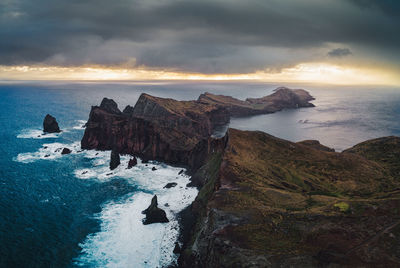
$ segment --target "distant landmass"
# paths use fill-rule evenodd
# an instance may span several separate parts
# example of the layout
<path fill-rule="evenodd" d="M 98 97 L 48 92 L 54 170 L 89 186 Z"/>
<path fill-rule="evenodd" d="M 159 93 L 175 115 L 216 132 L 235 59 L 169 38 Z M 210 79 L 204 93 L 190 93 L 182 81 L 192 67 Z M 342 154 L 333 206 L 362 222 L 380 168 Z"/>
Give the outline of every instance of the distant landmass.
<path fill-rule="evenodd" d="M 396 256 L 400 231 L 398 213 L 400 202 L 400 137 L 387 137 L 364 142 L 340 153 L 313 140 L 294 143 L 257 131 L 242 131 L 229 128 L 222 137 L 216 138 L 212 135 L 216 127 L 228 124 L 231 116 L 244 116 L 274 112 L 287 108 L 313 107 L 313 98 L 307 91 L 279 88 L 271 95 L 256 99 L 238 100 L 231 97 L 206 93 L 201 95 L 197 101 L 179 101 L 142 94 L 134 107 L 128 106 L 121 112 L 113 100 L 104 98 L 100 106 L 92 107 L 81 144 L 83 149 L 111 150 L 140 157 L 144 160 L 157 160 L 176 165 L 188 167 L 192 176 L 191 183 L 200 189 L 198 196 L 181 220 L 186 235 L 182 237 L 183 246 L 179 258 L 180 267 L 289 267 L 293 266 L 312 267 L 332 265 L 353 267 L 378 265 L 391 267 L 400 266 L 400 258 Z"/>
<path fill-rule="evenodd" d="M 273 94 L 259 98 L 247 98 L 245 101 L 234 98 L 230 96 L 216 95 L 209 93 L 201 94 L 197 101 L 201 103 L 212 104 L 225 107 L 229 112 L 231 116 L 239 117 L 252 115 L 273 113 L 284 109 L 291 108 L 314 107 L 314 104 L 309 102 L 315 99 L 306 91 L 302 89 L 291 89 L 284 87 L 280 87 L 275 89 Z"/>

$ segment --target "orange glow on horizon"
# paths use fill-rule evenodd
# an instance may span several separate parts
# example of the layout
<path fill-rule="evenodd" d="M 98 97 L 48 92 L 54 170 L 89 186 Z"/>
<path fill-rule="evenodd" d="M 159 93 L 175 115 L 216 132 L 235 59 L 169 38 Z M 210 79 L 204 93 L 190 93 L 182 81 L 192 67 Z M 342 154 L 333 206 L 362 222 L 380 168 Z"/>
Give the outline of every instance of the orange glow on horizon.
<path fill-rule="evenodd" d="M 376 69 L 369 68 L 346 67 L 324 63 L 303 63 L 290 68 L 285 68 L 278 72 L 270 72 L 265 70 L 261 70 L 253 73 L 241 74 L 207 74 L 178 72 L 166 70 L 157 70 L 142 68 L 135 68 L 131 69 L 123 68 L 112 68 L 101 66 L 69 67 L 47 66 L 0 66 L 0 79 L 7 80 L 95 80 L 99 81 L 116 80 L 203 80 L 225 81 L 236 80 L 256 80 L 268 82 L 293 82 L 320 83 L 344 85 L 364 84 L 369 85 L 375 84 L 386 85 L 400 85 L 400 77 L 394 73 Z"/>

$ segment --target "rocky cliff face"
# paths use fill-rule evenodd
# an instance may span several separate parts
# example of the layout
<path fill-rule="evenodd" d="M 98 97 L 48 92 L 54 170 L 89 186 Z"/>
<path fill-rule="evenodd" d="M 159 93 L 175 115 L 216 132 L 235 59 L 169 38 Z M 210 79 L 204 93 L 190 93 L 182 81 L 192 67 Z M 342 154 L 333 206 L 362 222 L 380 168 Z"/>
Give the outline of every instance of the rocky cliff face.
<path fill-rule="evenodd" d="M 383 138 L 362 143 L 342 153 L 329 152 L 305 143 L 294 143 L 277 138 L 261 132 L 252 132 L 229 129 L 229 142 L 224 154 L 218 154 L 212 158 L 198 171 L 205 179 L 204 184 L 192 208 L 198 219 L 191 238 L 184 247 L 180 262 L 183 267 L 373 267 L 381 266 L 396 267 L 400 265 L 400 224 L 398 207 L 400 203 L 400 184 L 398 171 L 400 166 L 400 138 L 396 137 Z"/>
<path fill-rule="evenodd" d="M 134 107 L 127 107 L 122 114 L 113 100 L 104 99 L 101 105 L 92 107 L 81 144 L 83 149 L 89 149 L 108 150 L 115 149 L 122 154 L 131 154 L 139 156 L 145 159 L 159 160 L 172 164 L 186 165 L 194 169 L 202 165 L 208 154 L 217 148 L 223 148 L 227 138 L 215 139 L 210 137 L 215 127 L 229 123 L 229 114 L 225 108 L 193 101 L 179 101 L 154 97 L 146 94 L 142 94 Z"/>
<path fill-rule="evenodd" d="M 284 87 L 280 87 L 275 89 L 273 94 L 260 98 L 248 98 L 244 101 L 236 99 L 230 96 L 216 95 L 209 93 L 201 94 L 198 100 L 199 102 L 218 105 L 227 108 L 231 116 L 239 117 L 260 114 L 274 113 L 283 109 L 288 108 L 315 107 L 310 101 L 315 99 L 306 91 L 302 89 L 291 89 Z"/>

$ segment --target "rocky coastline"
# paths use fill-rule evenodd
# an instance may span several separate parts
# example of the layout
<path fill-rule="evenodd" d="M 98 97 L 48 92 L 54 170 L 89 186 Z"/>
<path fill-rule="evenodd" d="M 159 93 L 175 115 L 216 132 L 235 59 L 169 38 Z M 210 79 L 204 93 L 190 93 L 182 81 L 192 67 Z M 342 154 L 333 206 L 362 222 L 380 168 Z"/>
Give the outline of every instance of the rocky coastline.
<path fill-rule="evenodd" d="M 238 100 L 231 97 L 214 95 L 209 93 L 202 94 L 197 101 L 179 101 L 142 94 L 134 107 L 128 106 L 121 112 L 114 101 L 104 98 L 100 106 L 92 107 L 81 144 L 82 149 L 111 150 L 147 160 L 158 160 L 169 164 L 187 167 L 192 177 L 190 184 L 199 188 L 200 192 L 192 205 L 180 213 L 182 228 L 181 241 L 183 245 L 179 250 L 179 266 L 184 267 L 290 267 L 294 266 L 313 267 L 343 266 L 352 267 L 384 265 L 393 267 L 400 265 L 399 244 L 400 231 L 397 208 L 400 204 L 400 137 L 388 137 L 365 142 L 339 153 L 313 140 L 295 143 L 277 138 L 262 132 L 228 129 L 223 137 L 213 138 L 213 130 L 229 123 L 230 116 L 244 116 L 274 112 L 287 108 L 313 107 L 311 95 L 307 91 L 278 88 L 272 95 L 257 99 Z"/>

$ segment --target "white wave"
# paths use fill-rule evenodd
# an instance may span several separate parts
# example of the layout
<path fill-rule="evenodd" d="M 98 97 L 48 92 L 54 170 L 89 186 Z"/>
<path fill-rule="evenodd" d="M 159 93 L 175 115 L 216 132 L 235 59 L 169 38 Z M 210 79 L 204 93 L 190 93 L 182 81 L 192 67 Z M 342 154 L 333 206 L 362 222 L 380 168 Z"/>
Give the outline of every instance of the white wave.
<path fill-rule="evenodd" d="M 76 123 L 77 124 L 71 127 L 63 128 L 61 132 L 59 133 L 44 133 L 42 129 L 39 128 L 27 129 L 22 130 L 20 134 L 17 135 L 17 138 L 30 139 L 39 139 L 54 138 L 58 138 L 63 134 L 61 133 L 69 132 L 71 129 L 76 130 L 83 130 L 85 127 L 86 121 L 84 120 L 75 120 Z"/>
<path fill-rule="evenodd" d="M 71 154 L 76 154 L 84 152 L 80 149 L 80 142 L 75 142 L 71 144 L 54 143 L 44 144 L 43 145 L 38 151 L 34 152 L 21 153 L 16 157 L 12 160 L 24 163 L 28 163 L 33 162 L 37 160 L 54 160 L 62 157 L 65 156 L 61 154 L 63 148 L 67 148 L 71 150 Z"/>
<path fill-rule="evenodd" d="M 74 172 L 78 178 L 92 178 L 103 180 L 116 176 L 125 178 L 133 184 L 139 185 L 145 192 L 136 192 L 130 195 L 122 202 L 108 202 L 97 217 L 101 222 L 101 230 L 88 236 L 86 240 L 81 244 L 82 254 L 75 263 L 82 266 L 91 265 L 98 267 L 164 267 L 176 261 L 177 257 L 172 251 L 179 234 L 179 226 L 176 215 L 193 201 L 197 194 L 197 188 L 185 187 L 189 181 L 189 176 L 183 175 L 178 175 L 181 169 L 154 162 L 144 165 L 138 158 L 138 164 L 131 169 L 126 169 L 129 157 L 122 157 L 121 164 L 117 169 L 110 171 L 108 167 L 108 162 L 101 166 Z M 143 215 L 141 211 L 147 208 L 154 194 L 158 196 L 159 207 L 166 211 L 170 223 L 158 223 L 147 225 L 142 224 Z M 177 186 L 167 189 L 163 187 L 170 182 L 176 182 Z M 82 174 L 85 170 L 88 173 Z M 157 170 L 153 171 L 154 166 Z"/>
<path fill-rule="evenodd" d="M 22 130 L 20 134 L 17 135 L 17 138 L 22 138 L 26 139 L 28 138 L 37 139 L 54 138 L 58 138 L 62 132 L 60 133 L 43 133 L 43 131 L 39 129 L 24 129 L 26 130 Z"/>
<path fill-rule="evenodd" d="M 78 125 L 76 125 L 71 128 L 78 130 L 84 129 L 85 127 L 86 121 L 84 120 L 76 120 L 77 124 Z"/>
<path fill-rule="evenodd" d="M 182 168 L 173 167 L 154 161 L 143 163 L 138 157 L 138 164 L 130 169 L 127 168 L 130 156 L 121 156 L 121 164 L 114 170 L 109 170 L 110 151 L 80 150 L 80 142 L 75 142 L 71 144 L 55 143 L 44 144 L 37 152 L 21 153 L 13 160 L 25 163 L 33 162 L 37 160 L 55 160 L 64 156 L 60 153 L 63 148 L 69 148 L 72 154 L 91 162 L 91 168 L 79 168 L 73 171 L 76 177 L 82 179 L 92 179 L 102 181 L 107 181 L 115 177 L 124 178 L 130 183 L 137 186 L 140 190 L 127 196 L 123 202 L 110 202 L 105 204 L 101 212 L 96 217 L 101 221 L 100 232 L 89 235 L 81 245 L 83 253 L 75 260 L 77 265 L 101 267 L 163 267 L 177 261 L 177 257 L 173 252 L 174 246 L 179 234 L 179 225 L 177 219 L 177 214 L 190 204 L 195 198 L 198 192 L 196 188 L 186 187 L 191 178 L 183 173 L 179 175 Z M 148 207 L 154 194 L 158 196 L 159 207 L 166 211 L 169 222 L 143 225 L 142 220 L 145 216 L 140 212 Z M 169 182 L 176 182 L 176 186 L 168 189 L 163 187 Z M 51 201 L 45 199 L 41 201 L 45 203 Z"/>

